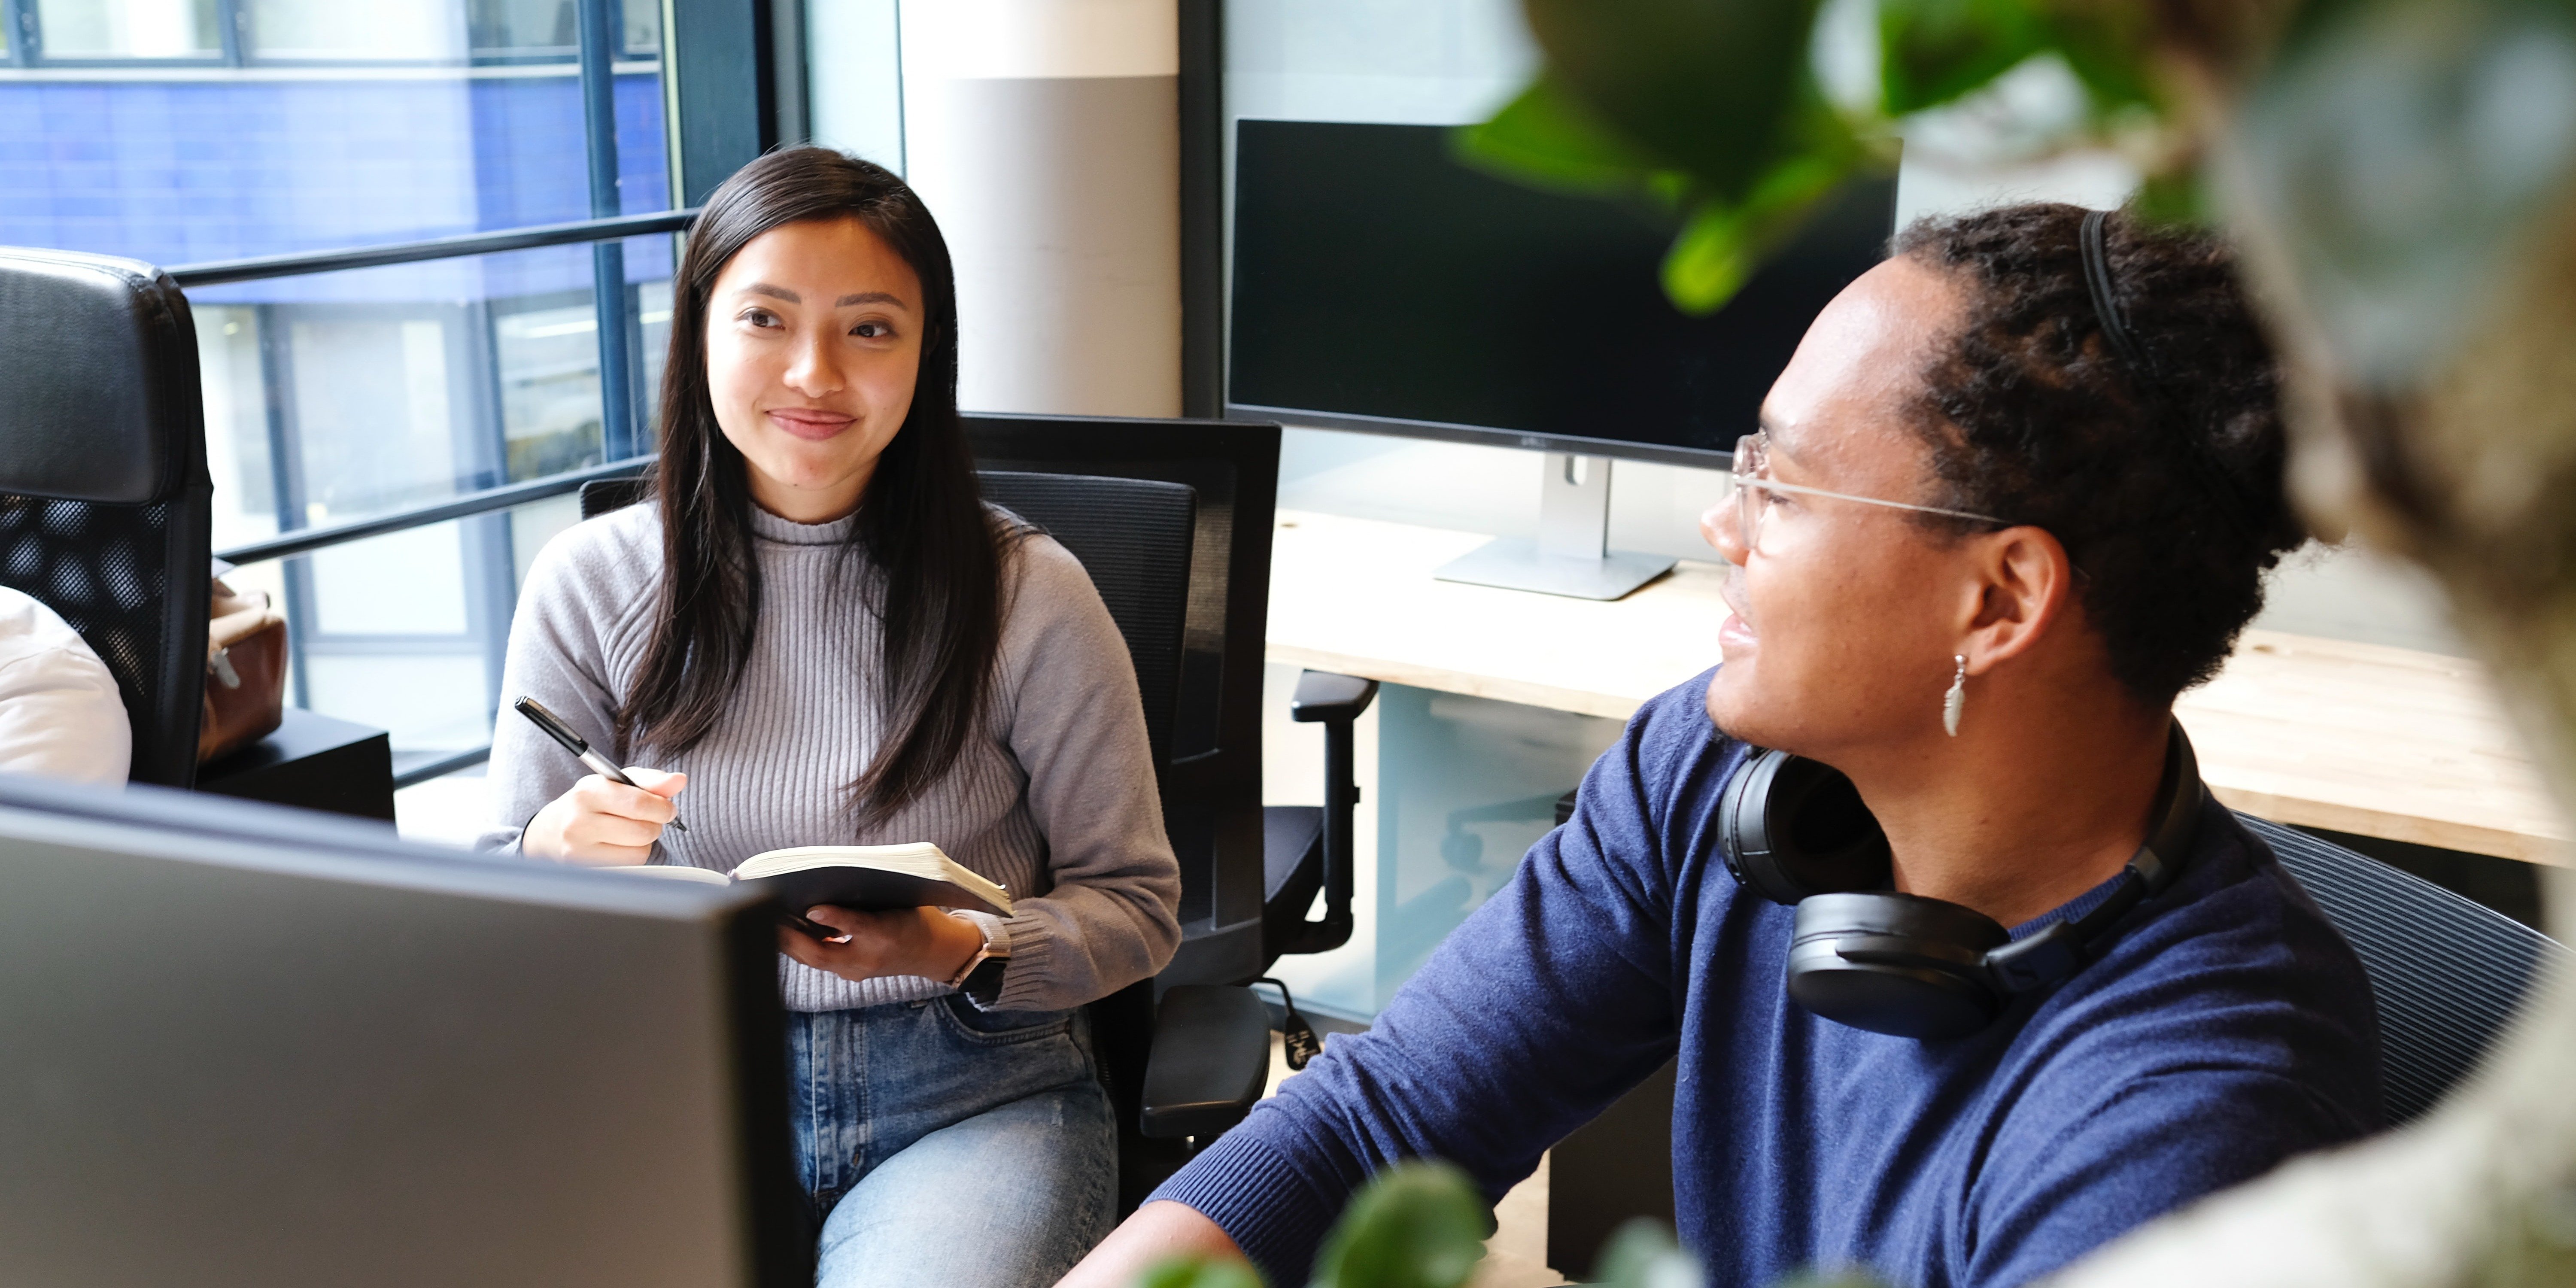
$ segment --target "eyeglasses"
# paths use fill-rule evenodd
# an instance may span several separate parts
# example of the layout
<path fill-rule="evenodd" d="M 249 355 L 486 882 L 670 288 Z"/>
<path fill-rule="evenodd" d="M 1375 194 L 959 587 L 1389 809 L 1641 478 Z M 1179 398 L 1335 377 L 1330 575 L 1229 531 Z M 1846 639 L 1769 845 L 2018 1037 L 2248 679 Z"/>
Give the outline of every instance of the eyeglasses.
<path fill-rule="evenodd" d="M 1739 438 L 1730 473 L 1736 500 L 1737 541 L 1749 552 L 1757 548 L 1773 493 L 1823 497 L 1883 507 L 2008 526 L 2005 520 L 1958 510 L 1848 494 L 1777 482 L 1767 477 L 1769 467 L 1767 430 Z"/>

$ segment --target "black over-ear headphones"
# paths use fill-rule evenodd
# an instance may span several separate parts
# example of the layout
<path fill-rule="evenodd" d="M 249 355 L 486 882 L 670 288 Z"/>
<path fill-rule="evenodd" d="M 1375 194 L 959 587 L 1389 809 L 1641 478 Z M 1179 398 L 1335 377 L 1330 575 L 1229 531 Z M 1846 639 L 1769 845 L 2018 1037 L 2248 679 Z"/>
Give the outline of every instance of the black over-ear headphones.
<path fill-rule="evenodd" d="M 1786 978 L 1790 998 L 1822 1017 L 1874 1032 L 1925 1039 L 1964 1037 L 1990 1024 L 2016 994 L 2064 979 L 2087 961 L 2090 939 L 2146 898 L 2169 885 L 2190 850 L 2206 793 L 2188 740 L 2177 722 L 2171 732 L 2149 838 L 2129 861 L 2119 888 L 2081 918 L 2057 922 L 2015 943 L 2001 924 L 1965 906 L 1883 889 L 1890 876 L 1889 843 L 1848 779 L 1827 766 L 1779 751 L 1761 750 L 1732 778 L 1721 796 L 1719 824 L 1724 861 L 1739 881 L 1769 899 L 1797 908 Z"/>

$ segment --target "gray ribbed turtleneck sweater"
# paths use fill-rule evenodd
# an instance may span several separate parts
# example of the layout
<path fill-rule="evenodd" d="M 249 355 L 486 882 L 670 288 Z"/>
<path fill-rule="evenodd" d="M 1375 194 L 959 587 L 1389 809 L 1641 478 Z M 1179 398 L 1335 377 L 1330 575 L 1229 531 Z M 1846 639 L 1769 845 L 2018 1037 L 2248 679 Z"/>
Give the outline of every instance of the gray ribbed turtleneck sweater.
<path fill-rule="evenodd" d="M 1004 923 L 1013 956 L 995 1009 L 1048 1011 L 1083 1004 L 1160 970 L 1177 946 L 1178 867 L 1164 832 L 1136 681 L 1122 640 L 1080 564 L 1051 538 L 1026 539 L 1005 566 L 1011 585 L 997 674 L 983 727 L 942 782 L 881 826 L 857 828 L 844 802 L 878 742 L 870 687 L 880 662 L 879 630 L 857 594 L 860 555 L 845 543 L 853 520 L 803 526 L 754 509 L 763 598 L 754 648 L 729 711 L 698 745 L 652 763 L 690 775 L 677 807 L 687 832 L 664 831 L 661 853 L 668 861 L 724 871 L 762 851 L 801 845 L 930 842 L 1012 892 L 1016 914 Z M 502 696 L 535 698 L 612 756 L 614 711 L 629 690 L 652 622 L 662 553 L 656 508 L 639 504 L 578 525 L 549 543 L 530 568 L 510 637 Z M 506 708 L 496 726 L 488 780 L 499 827 L 482 838 L 487 847 L 514 845 L 524 822 L 588 771 Z M 947 990 L 928 978 L 894 977 L 853 982 L 780 957 L 782 991 L 791 1010 L 821 1011 L 924 998 Z"/>

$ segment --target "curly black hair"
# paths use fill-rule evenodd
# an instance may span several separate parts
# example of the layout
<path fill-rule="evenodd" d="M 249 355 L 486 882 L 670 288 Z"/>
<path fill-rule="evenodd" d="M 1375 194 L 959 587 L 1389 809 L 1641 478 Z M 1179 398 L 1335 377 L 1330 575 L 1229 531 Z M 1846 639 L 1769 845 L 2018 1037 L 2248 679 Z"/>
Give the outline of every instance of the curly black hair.
<path fill-rule="evenodd" d="M 1946 495 L 1936 504 L 2045 528 L 2062 542 L 2079 574 L 2081 603 L 2105 642 L 2115 679 L 2153 706 L 2216 674 L 2263 601 L 2265 574 L 2307 536 L 2287 497 L 2280 379 L 2273 351 L 2244 294 L 2231 252 L 2213 236 L 2111 213 L 2104 226 L 2105 257 L 2116 305 L 2140 362 L 2134 369 L 2105 334 L 2088 290 L 2079 235 L 2087 210 L 2065 204 L 2026 204 L 1916 222 L 1897 236 L 1893 253 L 1952 275 L 1970 289 L 1960 335 L 1928 365 L 1918 421 Z"/>

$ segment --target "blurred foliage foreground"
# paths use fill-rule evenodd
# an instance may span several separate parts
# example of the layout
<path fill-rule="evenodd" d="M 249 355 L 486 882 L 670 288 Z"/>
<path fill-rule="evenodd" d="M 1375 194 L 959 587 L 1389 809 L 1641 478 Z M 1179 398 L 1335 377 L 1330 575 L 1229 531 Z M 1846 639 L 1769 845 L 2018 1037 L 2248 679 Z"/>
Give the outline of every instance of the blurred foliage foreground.
<path fill-rule="evenodd" d="M 2491 661 L 2563 804 L 2576 805 L 2576 495 L 2576 0 L 1523 0 L 1546 67 L 1525 94 L 1460 140 L 1470 157 L 1538 183 L 1666 208 L 1681 221 L 1663 271 L 1667 292 L 1683 309 L 1711 310 L 1844 179 L 1938 135 L 1944 116 L 2001 119 L 2032 82 L 2072 85 L 2072 109 L 2011 123 L 2021 161 L 2104 147 L 2129 158 L 2147 179 L 2135 205 L 2149 216 L 2214 222 L 2239 245 L 2290 372 L 2295 487 L 2319 532 L 2353 531 L 2430 569 L 2446 585 L 2461 629 Z M 2576 989 L 2545 987 L 2478 1076 L 2417 1125 L 2282 1171 L 2156 1224 L 2060 1277 L 2080 1287 L 2576 1285 Z M 1471 1272 L 1484 1212 L 1454 1174 L 1398 1172 L 1353 1207 L 1318 1269 L 1326 1288 L 1456 1286 Z M 1697 1283 L 1685 1257 L 1632 1242 L 1616 1281 L 1631 1288 Z M 1156 1288 L 1235 1288 L 1243 1272 L 1173 1267 Z M 2576 892 L 2556 873 L 2550 912 L 2558 939 L 2576 938 Z"/>
<path fill-rule="evenodd" d="M 1441 1163 L 1410 1162 L 1389 1170 L 1356 1195 L 1318 1256 L 1311 1288 L 1463 1288 L 1472 1278 L 1492 1224 L 1490 1211 L 1468 1178 L 1456 1168 Z M 1655 1223 L 1639 1221 L 1620 1231 L 1603 1255 L 1603 1288 L 1701 1288 L 1700 1270 Z M 1138 1288 L 1260 1288 L 1260 1278 L 1240 1264 L 1175 1261 L 1147 1274 Z"/>

